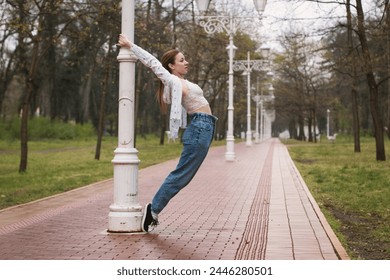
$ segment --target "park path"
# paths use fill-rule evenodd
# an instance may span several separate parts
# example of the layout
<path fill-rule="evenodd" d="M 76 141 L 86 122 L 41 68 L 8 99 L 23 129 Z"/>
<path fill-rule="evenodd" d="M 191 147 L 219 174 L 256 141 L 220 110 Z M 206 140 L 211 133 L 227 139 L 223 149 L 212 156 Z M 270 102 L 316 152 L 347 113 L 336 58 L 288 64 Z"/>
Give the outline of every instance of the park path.
<path fill-rule="evenodd" d="M 52 259 L 69 260 L 100 260 L 104 259 L 165 260 L 236 260 L 240 259 L 251 260 L 258 259 L 281 260 L 327 260 L 350 259 L 328 224 L 291 159 L 286 148 L 279 140 L 274 138 L 249 147 L 243 143 L 235 144 L 236 162 L 228 162 L 224 160 L 225 147 L 211 147 L 209 154 L 192 182 L 175 197 L 160 216 L 160 224 L 152 233 L 120 234 L 107 234 L 109 206 L 112 202 L 113 190 L 113 180 L 108 180 L 55 196 L 0 211 L 0 259 L 5 260 L 48 260 Z M 177 159 L 139 170 L 139 198 L 141 206 L 149 201 L 165 177 L 177 164 Z"/>

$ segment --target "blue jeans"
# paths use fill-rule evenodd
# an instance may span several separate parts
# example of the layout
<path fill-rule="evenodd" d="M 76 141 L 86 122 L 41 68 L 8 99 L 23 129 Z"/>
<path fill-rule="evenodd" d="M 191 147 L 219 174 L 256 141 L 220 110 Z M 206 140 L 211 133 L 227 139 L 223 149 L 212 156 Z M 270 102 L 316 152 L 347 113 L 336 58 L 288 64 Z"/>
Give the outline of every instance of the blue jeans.
<path fill-rule="evenodd" d="M 190 115 L 191 121 L 190 125 L 186 129 L 183 135 L 182 140 L 184 147 L 178 164 L 175 170 L 170 173 L 165 180 L 155 195 L 152 201 L 152 210 L 155 214 L 159 214 L 173 197 L 190 182 L 198 170 L 206 156 L 213 138 L 215 126 L 217 118 L 211 115 L 203 113 L 195 113 Z"/>

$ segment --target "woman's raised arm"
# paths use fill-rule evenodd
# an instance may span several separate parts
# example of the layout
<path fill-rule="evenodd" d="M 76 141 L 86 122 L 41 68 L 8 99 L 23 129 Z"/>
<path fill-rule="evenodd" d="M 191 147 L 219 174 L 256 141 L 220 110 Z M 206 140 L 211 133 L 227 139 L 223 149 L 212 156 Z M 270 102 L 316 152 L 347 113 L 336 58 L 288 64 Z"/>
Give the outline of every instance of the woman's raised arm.
<path fill-rule="evenodd" d="M 131 50 L 144 65 L 152 70 L 155 74 L 166 86 L 170 83 L 172 79 L 172 75 L 168 70 L 163 67 L 160 61 L 148 52 L 131 42 L 125 35 L 121 34 L 119 36 L 118 46 L 126 48 L 130 48 Z"/>

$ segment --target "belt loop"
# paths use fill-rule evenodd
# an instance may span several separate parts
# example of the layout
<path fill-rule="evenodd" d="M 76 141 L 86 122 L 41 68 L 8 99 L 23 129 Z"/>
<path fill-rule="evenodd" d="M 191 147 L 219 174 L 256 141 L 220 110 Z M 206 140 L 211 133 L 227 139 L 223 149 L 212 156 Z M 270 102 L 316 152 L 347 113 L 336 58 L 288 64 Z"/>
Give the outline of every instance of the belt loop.
<path fill-rule="evenodd" d="M 191 120 L 195 120 L 197 119 L 214 124 L 215 126 L 216 121 L 219 119 L 213 115 L 209 115 L 204 113 L 195 113 L 191 115 Z"/>

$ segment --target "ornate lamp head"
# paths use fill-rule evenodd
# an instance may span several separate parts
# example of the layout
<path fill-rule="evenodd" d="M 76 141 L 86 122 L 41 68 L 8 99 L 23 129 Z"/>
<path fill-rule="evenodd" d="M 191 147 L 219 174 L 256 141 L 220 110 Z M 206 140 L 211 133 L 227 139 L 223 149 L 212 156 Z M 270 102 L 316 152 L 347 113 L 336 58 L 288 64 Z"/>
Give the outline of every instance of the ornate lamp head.
<path fill-rule="evenodd" d="M 268 59 L 269 57 L 270 51 L 270 47 L 266 46 L 267 45 L 262 45 L 260 48 L 260 52 L 263 59 Z"/>
<path fill-rule="evenodd" d="M 259 13 L 262 13 L 265 9 L 265 5 L 266 7 L 267 0 L 255 0 L 253 1 L 256 9 Z"/>
<path fill-rule="evenodd" d="M 233 56 L 234 58 L 237 48 L 234 44 L 233 46 Z M 229 44 L 226 48 L 226 49 L 228 53 L 228 57 L 230 53 L 230 46 Z"/>
<path fill-rule="evenodd" d="M 202 13 L 206 11 L 207 11 L 209 4 L 210 0 L 196 0 L 196 3 L 199 11 Z"/>

